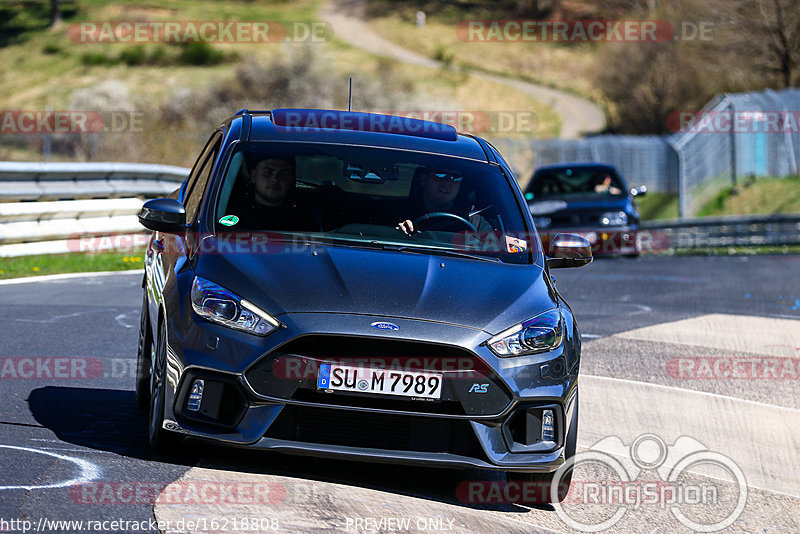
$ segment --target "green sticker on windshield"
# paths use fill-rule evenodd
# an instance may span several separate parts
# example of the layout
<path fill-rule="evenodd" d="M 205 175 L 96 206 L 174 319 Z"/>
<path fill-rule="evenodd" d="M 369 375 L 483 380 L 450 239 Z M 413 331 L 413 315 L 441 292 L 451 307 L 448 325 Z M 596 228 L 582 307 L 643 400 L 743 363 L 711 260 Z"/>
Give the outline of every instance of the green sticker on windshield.
<path fill-rule="evenodd" d="M 239 222 L 239 218 L 235 215 L 226 215 L 219 219 L 219 223 L 226 226 L 232 226 L 238 223 Z"/>

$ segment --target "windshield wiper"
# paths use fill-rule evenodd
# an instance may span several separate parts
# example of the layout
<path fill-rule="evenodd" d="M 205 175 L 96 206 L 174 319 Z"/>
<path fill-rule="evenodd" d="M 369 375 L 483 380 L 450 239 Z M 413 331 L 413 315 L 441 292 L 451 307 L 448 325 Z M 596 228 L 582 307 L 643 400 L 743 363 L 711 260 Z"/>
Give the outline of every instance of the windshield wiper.
<path fill-rule="evenodd" d="M 484 256 L 448 249 L 444 249 L 432 247 L 425 247 L 413 246 L 397 245 L 373 241 L 373 243 L 379 246 L 384 250 L 406 252 L 422 254 L 432 254 L 455 257 L 487 261 L 495 263 L 503 263 L 499 258 L 488 256 Z"/>
<path fill-rule="evenodd" d="M 432 254 L 471 259 L 496 263 L 504 263 L 500 259 L 495 257 L 478 255 L 454 250 L 431 247 L 410 246 L 383 242 L 375 240 L 365 241 L 329 236 L 326 236 L 313 239 L 304 239 L 303 242 L 307 245 L 326 245 L 343 246 L 355 248 L 359 248 L 376 249 L 389 251 L 406 252 L 421 254 Z"/>

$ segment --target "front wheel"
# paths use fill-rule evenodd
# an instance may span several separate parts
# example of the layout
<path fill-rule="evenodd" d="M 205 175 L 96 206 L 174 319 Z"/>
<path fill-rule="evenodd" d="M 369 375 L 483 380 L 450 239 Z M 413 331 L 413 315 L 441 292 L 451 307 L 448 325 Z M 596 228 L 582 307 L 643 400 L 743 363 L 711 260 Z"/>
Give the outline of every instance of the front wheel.
<path fill-rule="evenodd" d="M 152 448 L 158 450 L 168 450 L 175 442 L 175 435 L 164 429 L 164 413 L 166 401 L 166 356 L 167 334 L 165 325 L 163 321 L 159 326 L 158 336 L 155 353 L 152 362 L 150 373 L 150 393 L 148 431 L 148 440 Z"/>
<path fill-rule="evenodd" d="M 147 300 L 147 295 L 145 290 L 140 318 L 140 326 L 137 357 L 135 390 L 136 394 L 136 403 L 139 408 L 143 410 L 148 409 L 150 402 L 150 380 L 153 355 L 153 346 L 151 330 L 149 319 Z"/>

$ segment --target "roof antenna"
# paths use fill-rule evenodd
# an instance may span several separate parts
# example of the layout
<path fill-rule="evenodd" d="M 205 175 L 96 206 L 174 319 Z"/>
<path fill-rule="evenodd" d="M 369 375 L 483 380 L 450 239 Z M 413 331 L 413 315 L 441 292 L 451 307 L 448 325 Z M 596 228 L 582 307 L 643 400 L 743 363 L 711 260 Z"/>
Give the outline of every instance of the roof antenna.
<path fill-rule="evenodd" d="M 353 80 L 351 76 L 349 79 L 349 98 L 348 111 L 351 112 L 352 110 L 352 94 Z"/>

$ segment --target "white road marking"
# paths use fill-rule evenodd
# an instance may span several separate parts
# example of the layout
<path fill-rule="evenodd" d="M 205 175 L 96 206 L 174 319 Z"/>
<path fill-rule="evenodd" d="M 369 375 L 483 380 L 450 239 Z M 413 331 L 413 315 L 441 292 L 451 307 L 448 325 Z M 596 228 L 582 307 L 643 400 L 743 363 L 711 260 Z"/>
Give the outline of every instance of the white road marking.
<path fill-rule="evenodd" d="M 60 280 L 91 277 L 100 277 L 122 275 L 130 275 L 134 274 L 143 275 L 143 269 L 131 269 L 133 270 L 115 271 L 83 272 L 79 273 L 68 273 L 48 275 L 0 280 L 0 286 L 5 285 L 12 285 L 28 283 L 46 282 Z"/>
<path fill-rule="evenodd" d="M 73 485 L 86 483 L 99 478 L 101 471 L 100 467 L 89 461 L 57 453 L 39 449 L 10 445 L 4 445 L 0 444 L 0 448 L 19 450 L 38 454 L 42 454 L 75 464 L 81 469 L 80 476 L 68 480 L 51 484 L 39 485 L 12 485 L 0 486 L 0 490 L 20 490 L 47 489 L 68 487 Z"/>
<path fill-rule="evenodd" d="M 789 345 L 800 348 L 800 320 L 783 319 L 729 314 L 710 314 L 698 317 L 644 327 L 616 334 L 616 336 L 628 339 L 654 341 L 658 342 L 708 347 L 728 351 L 737 351 L 777 356 L 786 356 L 786 350 L 778 350 L 780 345 Z"/>
<path fill-rule="evenodd" d="M 743 470 L 750 486 L 770 490 L 800 498 L 800 482 L 796 475 L 800 470 L 800 458 L 797 454 L 797 445 L 800 441 L 800 410 L 782 407 L 710 393 L 620 379 L 587 375 L 579 377 L 581 392 L 580 434 L 582 442 L 595 442 L 612 435 L 618 436 L 627 444 L 643 433 L 655 433 L 670 444 L 683 435 L 697 439 L 711 450 L 727 455 Z"/>
<path fill-rule="evenodd" d="M 56 315 L 47 319 L 30 319 L 16 318 L 13 320 L 19 322 L 38 323 L 54 323 L 61 319 L 65 319 L 95 313 L 99 313 L 109 311 L 101 309 L 99 310 L 91 310 L 78 312 L 67 314 Z"/>
<path fill-rule="evenodd" d="M 133 310 L 135 311 L 130 311 L 126 313 L 120 314 L 115 317 L 115 321 L 121 326 L 125 328 L 133 328 L 138 325 L 132 325 L 128 324 L 123 320 L 128 316 L 134 314 L 139 314 L 138 310 Z"/>

